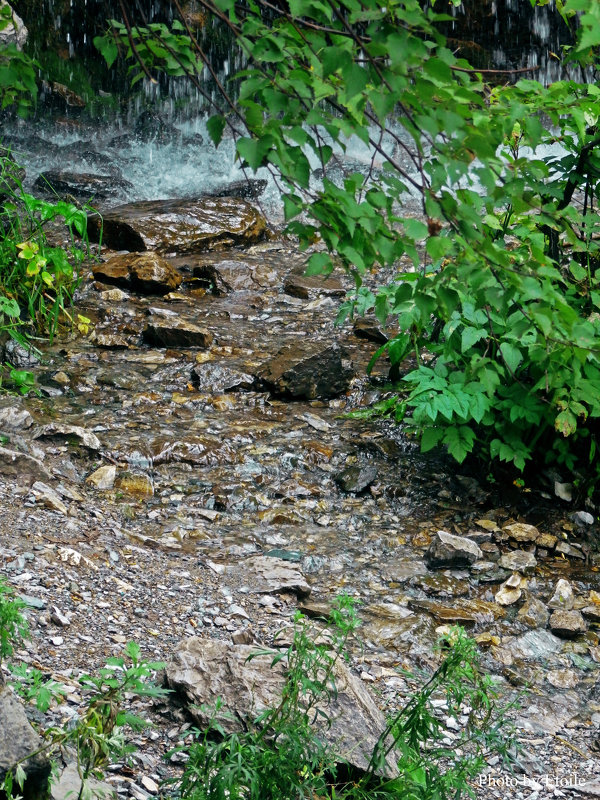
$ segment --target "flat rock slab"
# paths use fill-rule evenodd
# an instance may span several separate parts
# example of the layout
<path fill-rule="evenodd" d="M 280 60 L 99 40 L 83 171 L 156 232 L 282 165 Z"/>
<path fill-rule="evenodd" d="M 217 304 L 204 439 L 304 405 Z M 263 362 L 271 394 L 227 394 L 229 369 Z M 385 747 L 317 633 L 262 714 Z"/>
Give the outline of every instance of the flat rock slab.
<path fill-rule="evenodd" d="M 20 703 L 11 690 L 4 685 L 0 678 L 0 785 L 8 772 L 16 764 L 41 747 L 42 741 L 32 728 Z M 26 774 L 24 797 L 38 800 L 46 796 L 47 785 L 50 772 L 50 763 L 45 756 L 39 754 L 26 760 L 22 764 Z"/>
<path fill-rule="evenodd" d="M 332 398 L 346 392 L 354 373 L 352 366 L 343 349 L 335 342 L 330 345 L 306 342 L 283 346 L 273 357 L 263 364 L 256 376 L 258 387 L 267 390 L 276 395 L 298 399 Z"/>
<path fill-rule="evenodd" d="M 183 279 L 179 272 L 165 259 L 155 252 L 136 253 L 120 254 L 111 258 L 104 263 L 93 265 L 92 269 L 95 278 L 102 281 L 118 285 L 140 293 L 163 295 L 178 288 Z"/>
<path fill-rule="evenodd" d="M 134 189 L 134 185 L 128 181 L 111 175 L 101 175 L 85 173 L 78 173 L 48 170 L 39 175 L 34 184 L 41 191 L 62 194 L 68 194 L 80 197 L 100 199 L 112 198 L 124 199 L 127 193 Z"/>
<path fill-rule="evenodd" d="M 51 789 L 51 800 L 74 800 L 80 796 L 82 781 L 77 769 L 76 764 L 68 764 L 64 769 L 56 781 L 53 782 Z M 82 797 L 97 798 L 102 798 L 102 800 L 116 800 L 117 796 L 116 789 L 107 783 L 99 781 L 94 778 L 88 778 L 85 783 L 83 791 Z"/>
<path fill-rule="evenodd" d="M 284 292 L 289 295 L 303 299 L 315 299 L 322 296 L 338 298 L 345 296 L 347 289 L 338 278 L 334 277 L 310 276 L 296 273 L 292 273 L 285 278 L 284 285 Z"/>
<path fill-rule="evenodd" d="M 311 589 L 298 564 L 276 557 L 254 556 L 228 568 L 228 571 L 238 573 L 240 578 L 251 592 L 270 594 L 275 593 L 292 593 L 304 598 L 310 594 Z"/>
<path fill-rule="evenodd" d="M 166 667 L 167 685 L 183 694 L 189 705 L 188 710 L 200 728 L 206 728 L 210 718 L 210 707 L 220 697 L 229 715 L 218 719 L 227 733 L 242 732 L 245 720 L 253 720 L 262 711 L 279 703 L 285 678 L 285 660 L 271 667 L 272 655 L 263 655 L 248 659 L 258 648 L 250 645 L 234 645 L 218 640 L 191 637 L 181 642 L 176 649 L 173 659 Z M 363 685 L 339 660 L 334 667 L 335 690 L 322 708 L 332 722 L 329 727 L 321 723 L 317 729 L 319 737 L 328 742 L 339 756 L 360 769 L 365 769 L 377 740 L 385 727 L 385 719 Z M 393 758 L 388 758 L 389 774 L 397 774 Z"/>
<path fill-rule="evenodd" d="M 171 200 L 141 201 L 122 205 L 110 210 L 102 217 L 95 215 L 88 217 L 88 234 L 90 241 L 97 242 L 101 236 L 104 244 L 113 249 L 142 252 L 150 249 L 161 253 L 190 254 L 223 247 L 254 243 L 262 239 L 266 231 L 266 221 L 259 211 L 245 201 L 237 198 L 206 198 L 199 200 Z"/>
<path fill-rule="evenodd" d="M 205 349 L 209 348 L 213 341 L 213 336 L 208 330 L 183 319 L 170 320 L 161 318 L 156 318 L 149 321 L 143 332 L 143 341 L 152 346 L 176 348 L 194 348 Z"/>

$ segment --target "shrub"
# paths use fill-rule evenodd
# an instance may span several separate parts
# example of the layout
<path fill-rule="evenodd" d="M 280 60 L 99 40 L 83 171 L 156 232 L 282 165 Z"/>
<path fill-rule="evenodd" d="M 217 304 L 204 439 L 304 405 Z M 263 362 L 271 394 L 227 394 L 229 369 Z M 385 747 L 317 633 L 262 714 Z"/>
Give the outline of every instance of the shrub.
<path fill-rule="evenodd" d="M 233 33 L 247 62 L 235 98 L 222 86 L 221 105 L 229 111 L 209 118 L 207 127 L 216 145 L 227 126 L 236 138 L 240 163 L 254 170 L 265 167 L 281 177 L 287 226 L 307 249 L 320 240 L 328 250 L 311 253 L 308 273 L 327 273 L 339 262 L 354 278 L 356 287 L 337 319 L 373 311 L 384 326 L 393 320 L 399 331 L 377 354 L 386 354 L 396 369 L 411 355 L 417 363 L 396 385 L 396 394 L 374 410 L 392 415 L 420 438 L 423 451 L 443 444 L 459 462 L 472 452 L 486 463 L 504 461 L 521 471 L 532 460 L 595 476 L 600 463 L 594 437 L 600 415 L 600 310 L 597 195 L 600 102 L 598 85 L 565 79 L 546 87 L 526 77 L 514 85 L 496 86 L 451 51 L 438 25 L 451 18 L 419 0 L 362 1 L 290 0 L 289 10 L 277 10 L 266 0 L 255 0 L 242 8 L 231 0 L 205 0 L 202 5 Z M 203 58 L 192 37 L 157 29 L 113 26 L 103 49 L 122 47 L 136 68 L 178 69 L 199 80 L 193 57 Z M 565 19 L 579 26 L 579 40 L 568 56 L 574 65 L 593 65 L 600 38 L 600 0 L 568 0 L 558 8 Z M 336 164 L 356 141 L 368 152 L 365 164 L 339 179 Z M 419 201 L 420 218 L 403 211 L 410 194 Z M 372 289 L 364 280 L 375 270 L 380 285 Z M 142 58 L 142 42 L 154 57 Z"/>

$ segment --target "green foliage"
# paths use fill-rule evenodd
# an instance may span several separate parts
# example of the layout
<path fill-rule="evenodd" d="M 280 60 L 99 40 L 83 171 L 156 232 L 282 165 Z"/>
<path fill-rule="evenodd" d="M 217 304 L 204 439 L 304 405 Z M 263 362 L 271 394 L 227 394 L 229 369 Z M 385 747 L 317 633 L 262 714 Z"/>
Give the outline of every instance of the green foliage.
<path fill-rule="evenodd" d="M 411 0 L 331 2 L 327 0 L 293 0 L 289 13 L 275 12 L 267 0 L 257 0 L 242 9 L 228 0 L 205 3 L 234 33 L 246 60 L 237 97 L 224 96 L 231 114 L 209 119 L 209 133 L 217 145 L 227 124 L 236 137 L 239 161 L 251 169 L 267 168 L 279 175 L 285 187 L 284 208 L 289 229 L 307 249 L 320 240 L 334 259 L 319 251 L 308 260 L 310 273 L 327 272 L 338 262 L 355 278 L 356 290 L 341 310 L 339 319 L 373 311 L 383 325 L 394 319 L 399 332 L 382 350 L 397 369 L 409 355 L 418 362 L 397 387 L 398 396 L 384 407 L 419 437 L 424 451 L 443 444 L 459 462 L 472 452 L 485 462 L 505 462 L 521 470 L 533 459 L 578 472 L 600 473 L 595 439 L 600 415 L 600 275 L 598 198 L 600 173 L 600 88 L 564 79 L 547 87 L 525 78 L 512 85 L 494 86 L 451 51 L 436 25 L 449 18 L 433 5 Z M 600 0 L 565 0 L 556 10 L 578 31 L 578 42 L 567 56 L 574 63 L 595 64 L 600 37 Z M 365 162 L 340 180 L 334 168 L 356 141 L 369 153 Z M 147 34 L 138 29 L 135 36 L 113 24 L 113 34 L 133 59 Z M 420 200 L 422 219 L 416 219 L 402 210 L 409 192 Z M 166 68 L 153 46 L 145 57 L 148 67 Z M 198 48 L 185 62 L 185 70 L 196 80 Z M 171 48 L 194 47 L 193 40 L 180 35 Z M 375 271 L 381 285 L 368 290 L 363 283 Z"/>
<path fill-rule="evenodd" d="M 27 621 L 21 611 L 26 605 L 16 594 L 12 588 L 4 579 L 0 578 L 0 669 L 4 659 L 12 655 L 15 646 L 19 646 L 28 635 L 28 626 Z"/>
<path fill-rule="evenodd" d="M 23 339 L 22 326 L 31 326 L 36 332 L 53 336 L 62 328 L 72 326 L 72 318 L 67 310 L 79 281 L 79 267 L 88 254 L 86 233 L 87 227 L 86 211 L 61 199 L 53 203 L 33 197 L 23 190 L 17 166 L 9 155 L 0 156 L 1 176 L 0 186 L 7 197 L 0 208 L 0 330 L 7 330 L 13 337 Z M 71 244 L 64 247 L 49 245 L 44 228 L 47 224 L 62 219 Z M 20 389 L 30 384 L 26 373 L 14 374 L 10 376 Z M 78 239 L 83 239 L 84 247 L 80 245 Z"/>
<path fill-rule="evenodd" d="M 33 107 L 37 94 L 37 62 L 22 51 L 14 43 L 0 44 L 0 107 L 4 109 L 14 105 L 21 116 L 27 116 Z M 11 28 L 17 29 L 10 4 L 6 3 L 0 7 L 0 32 L 9 33 Z"/>
<path fill-rule="evenodd" d="M 301 615 L 296 615 L 293 642 L 287 650 L 274 654 L 272 665 L 283 661 L 286 666 L 286 679 L 279 705 L 260 714 L 243 733 L 227 734 L 222 723 L 227 714 L 219 700 L 214 707 L 207 730 L 198 732 L 194 745 L 183 748 L 189 756 L 179 787 L 180 796 L 187 800 L 258 799 L 296 800 L 300 798 L 334 797 L 338 800 L 456 800 L 469 791 L 467 781 L 481 771 L 490 748 L 505 756 L 509 740 L 502 717 L 495 705 L 495 693 L 490 679 L 479 672 L 476 645 L 459 630 L 453 631 L 448 651 L 437 670 L 411 695 L 402 709 L 389 722 L 376 745 L 367 771 L 349 782 L 336 776 L 336 762 L 344 761 L 320 740 L 312 724 L 319 715 L 325 725 L 327 701 L 335 694 L 334 667 L 357 623 L 351 600 L 344 598 L 326 631 L 313 631 Z M 467 714 L 468 720 L 452 749 L 442 743 L 446 733 L 443 721 L 435 713 L 432 701 L 445 700 L 445 715 L 457 720 Z M 389 761 L 398 758 L 398 777 L 389 777 Z"/>
<path fill-rule="evenodd" d="M 162 697 L 170 691 L 156 686 L 151 680 L 156 671 L 164 667 L 163 662 L 148 662 L 141 658 L 139 645 L 130 642 L 125 648 L 124 656 L 110 658 L 97 675 L 83 675 L 79 680 L 82 690 L 88 695 L 82 714 L 66 726 L 50 728 L 43 733 L 44 743 L 40 750 L 52 757 L 62 750 L 75 755 L 82 788 L 77 798 L 95 797 L 89 785 L 89 778 L 103 776 L 105 767 L 135 750 L 126 740 L 125 729 L 141 730 L 149 726 L 147 721 L 129 712 L 126 708 L 127 702 L 136 697 Z M 53 680 L 44 680 L 42 672 L 24 665 L 9 668 L 13 675 L 12 685 L 21 696 L 36 703 L 39 710 L 46 711 L 53 699 L 60 701 L 67 691 Z M 11 799 L 14 785 L 23 787 L 24 774 L 23 763 L 34 754 L 29 754 L 9 771 L 1 789 Z M 4 584 L 0 583 L 0 626 L 6 616 L 7 642 L 14 642 L 21 634 L 12 626 L 11 618 L 4 614 L 2 595 Z"/>

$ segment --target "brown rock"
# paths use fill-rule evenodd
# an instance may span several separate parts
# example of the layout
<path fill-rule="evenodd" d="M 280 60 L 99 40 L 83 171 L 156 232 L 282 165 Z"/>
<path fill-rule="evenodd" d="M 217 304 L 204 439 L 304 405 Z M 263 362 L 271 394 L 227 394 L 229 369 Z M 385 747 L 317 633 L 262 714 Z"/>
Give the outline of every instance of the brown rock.
<path fill-rule="evenodd" d="M 128 253 L 115 256 L 103 263 L 93 266 L 94 277 L 99 280 L 120 285 L 141 293 L 150 294 L 164 294 L 177 288 L 183 280 L 181 275 L 163 258 L 154 251 L 144 253 Z"/>
<path fill-rule="evenodd" d="M 143 335 L 144 341 L 153 346 L 179 348 L 193 348 L 207 349 L 212 344 L 213 336 L 209 331 L 190 322 L 179 318 L 172 320 L 160 318 L 151 319 L 144 330 Z"/>
<path fill-rule="evenodd" d="M 110 197 L 121 199 L 125 199 L 127 193 L 135 187 L 130 182 L 111 175 L 100 175 L 85 173 L 78 173 L 54 170 L 47 170 L 38 176 L 34 185 L 43 191 L 59 194 L 67 194 L 86 198 L 103 199 Z"/>
<path fill-rule="evenodd" d="M 314 299 L 321 296 L 338 297 L 343 297 L 346 293 L 346 289 L 342 284 L 339 279 L 335 277 L 309 276 L 301 274 L 293 273 L 286 277 L 284 284 L 284 292 L 289 295 L 304 299 Z"/>
<path fill-rule="evenodd" d="M 549 622 L 550 630 L 557 636 L 563 638 L 574 638 L 580 634 L 585 633 L 587 629 L 584 619 L 579 611 L 558 609 L 552 613 Z"/>
<path fill-rule="evenodd" d="M 216 248 L 252 243 L 260 240 L 266 232 L 266 220 L 256 209 L 244 200 L 232 198 L 206 198 L 199 200 L 172 200 L 140 201 L 119 206 L 107 212 L 102 218 L 98 215 L 88 216 L 88 235 L 91 241 L 99 241 L 101 235 L 104 243 L 113 249 L 135 251 L 155 250 L 160 253 L 169 252 L 183 254 L 196 253 Z"/>

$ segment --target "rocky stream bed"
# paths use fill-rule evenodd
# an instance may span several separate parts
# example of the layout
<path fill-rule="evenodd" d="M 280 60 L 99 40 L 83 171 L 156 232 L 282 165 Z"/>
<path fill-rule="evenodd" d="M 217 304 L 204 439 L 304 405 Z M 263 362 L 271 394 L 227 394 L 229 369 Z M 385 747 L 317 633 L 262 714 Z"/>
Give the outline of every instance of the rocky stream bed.
<path fill-rule="evenodd" d="M 344 416 L 382 396 L 386 365 L 382 362 L 368 381 L 365 366 L 386 333 L 367 319 L 334 328 L 335 310 L 348 287 L 343 277 L 308 278 L 303 275 L 305 258 L 291 242 L 273 233 L 256 205 L 232 189 L 229 196 L 135 203 L 105 210 L 102 254 L 82 280 L 77 309 L 92 320 L 91 334 L 57 340 L 37 359 L 8 343 L 4 359 L 35 371 L 41 396 L 0 398 L 0 572 L 25 600 L 32 636 L 12 660 L 34 665 L 67 687 L 67 698 L 43 719 L 33 708 L 26 709 L 35 723 L 67 723 L 83 703 L 76 677 L 99 668 L 131 640 L 140 644 L 144 658 L 172 662 L 170 680 L 187 698 L 211 702 L 225 686 L 217 681 L 218 666 L 249 645 L 272 646 L 276 632 L 288 628 L 297 607 L 318 619 L 341 592 L 359 599 L 362 624 L 351 654 L 353 697 L 370 692 L 371 720 L 400 706 L 410 687 L 398 669 L 435 665 L 434 644 L 443 625 L 463 624 L 482 646 L 484 668 L 496 677 L 506 701 L 521 693 L 520 706 L 512 712 L 522 749 L 512 777 L 493 756 L 474 792 L 479 797 L 600 796 L 600 635 L 600 595 L 593 515 L 554 496 L 554 479 L 549 475 L 549 496 L 491 484 L 440 456 L 422 456 L 398 426 Z M 183 701 L 135 702 L 134 706 L 155 726 L 131 738 L 138 747 L 131 764 L 111 765 L 106 781 L 122 797 L 145 798 L 162 793 L 161 781 L 178 773 L 184 755 L 163 756 L 190 738 L 194 720 Z M 206 695 L 172 676 L 173 663 L 198 646 L 196 672 L 211 676 Z M 90 236 L 97 239 L 98 221 L 90 220 Z M 457 735 L 448 718 L 448 743 Z"/>

